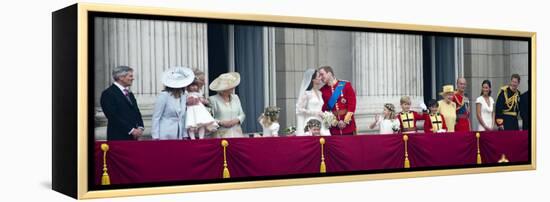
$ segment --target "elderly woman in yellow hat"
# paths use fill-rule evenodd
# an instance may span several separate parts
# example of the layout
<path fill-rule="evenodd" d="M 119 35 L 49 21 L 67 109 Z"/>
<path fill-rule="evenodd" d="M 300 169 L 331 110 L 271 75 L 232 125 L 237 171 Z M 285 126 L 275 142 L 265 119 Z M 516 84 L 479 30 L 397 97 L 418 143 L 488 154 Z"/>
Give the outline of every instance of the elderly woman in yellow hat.
<path fill-rule="evenodd" d="M 214 119 L 218 122 L 219 128 L 213 135 L 216 139 L 217 138 L 244 137 L 241 126 L 245 118 L 245 115 L 243 111 L 239 97 L 234 92 L 235 88 L 240 84 L 240 74 L 236 72 L 223 73 L 217 78 L 210 83 L 209 89 L 217 92 L 217 94 L 209 97 L 209 101 Z"/>
<path fill-rule="evenodd" d="M 456 104 L 452 100 L 454 93 L 454 89 L 453 85 L 445 85 L 444 87 L 443 85 L 443 90 L 440 94 L 443 98 L 442 100 L 438 101 L 439 105 L 439 111 L 441 115 L 445 118 L 447 128 L 447 132 L 454 132 L 455 130 L 456 118 L 457 117 L 456 112 Z"/>

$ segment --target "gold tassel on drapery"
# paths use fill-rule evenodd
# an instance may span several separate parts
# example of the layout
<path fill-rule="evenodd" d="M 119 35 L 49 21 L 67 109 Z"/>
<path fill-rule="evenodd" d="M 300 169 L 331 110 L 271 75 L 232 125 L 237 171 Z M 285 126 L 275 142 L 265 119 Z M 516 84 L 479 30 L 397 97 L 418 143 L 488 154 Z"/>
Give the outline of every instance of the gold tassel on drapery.
<path fill-rule="evenodd" d="M 404 135 L 403 136 L 404 145 L 405 153 L 404 168 L 410 168 L 410 162 L 408 158 L 408 146 L 407 148 L 408 141 L 408 137 L 406 134 Z"/>
<path fill-rule="evenodd" d="M 477 164 L 482 164 L 482 161 L 480 151 L 480 134 L 478 131 L 476 134 L 477 150 Z"/>
<path fill-rule="evenodd" d="M 320 169 L 320 173 L 326 173 L 326 167 L 324 155 L 324 148 L 325 140 L 322 136 L 319 141 L 321 146 L 321 160 Z"/>
<path fill-rule="evenodd" d="M 229 144 L 227 140 L 223 140 L 221 141 L 221 145 L 223 148 L 223 178 L 230 178 L 230 173 L 228 167 L 226 155 L 226 149 L 228 145 Z"/>
<path fill-rule="evenodd" d="M 110 178 L 107 171 L 107 163 L 106 158 L 107 152 L 109 149 L 109 148 L 108 144 L 104 143 L 102 144 L 101 145 L 101 149 L 103 152 L 103 172 L 101 180 L 101 185 L 110 185 Z"/>

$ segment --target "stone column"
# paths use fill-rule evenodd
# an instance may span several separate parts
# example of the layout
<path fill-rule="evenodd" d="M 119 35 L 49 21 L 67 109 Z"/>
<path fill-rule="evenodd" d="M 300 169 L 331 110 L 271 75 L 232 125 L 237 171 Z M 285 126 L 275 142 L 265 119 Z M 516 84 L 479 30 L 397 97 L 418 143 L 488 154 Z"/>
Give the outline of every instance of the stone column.
<path fill-rule="evenodd" d="M 423 102 L 422 36 L 418 35 L 395 34 L 381 33 L 356 32 L 352 34 L 353 42 L 353 82 L 357 95 L 357 103 L 356 120 L 359 132 L 378 132 L 369 130 L 368 127 L 374 120 L 374 116 L 378 114 L 382 115 L 384 103 L 391 103 L 395 105 L 397 112 L 401 111 L 399 103 L 400 98 L 406 95 L 411 97 L 412 101 L 413 110 L 420 111 L 419 104 Z"/>

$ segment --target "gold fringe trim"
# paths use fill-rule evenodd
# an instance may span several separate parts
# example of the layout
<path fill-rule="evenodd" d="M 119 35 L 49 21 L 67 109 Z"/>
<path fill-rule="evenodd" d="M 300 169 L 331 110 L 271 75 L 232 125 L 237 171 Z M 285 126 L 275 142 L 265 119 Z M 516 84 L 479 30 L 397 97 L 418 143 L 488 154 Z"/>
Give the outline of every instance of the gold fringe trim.
<path fill-rule="evenodd" d="M 502 154 L 500 160 L 499 158 L 498 163 L 508 163 L 509 161 L 506 157 L 506 155 L 504 154 Z"/>

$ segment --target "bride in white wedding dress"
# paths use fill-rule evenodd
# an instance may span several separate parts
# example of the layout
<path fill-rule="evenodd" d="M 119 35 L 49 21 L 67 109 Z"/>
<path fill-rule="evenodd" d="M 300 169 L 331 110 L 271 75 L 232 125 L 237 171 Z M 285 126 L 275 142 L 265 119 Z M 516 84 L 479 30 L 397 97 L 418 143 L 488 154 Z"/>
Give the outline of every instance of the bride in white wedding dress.
<path fill-rule="evenodd" d="M 318 119 L 322 123 L 320 132 L 322 136 L 326 136 L 330 135 L 328 128 L 324 124 L 322 120 L 322 107 L 324 103 L 321 93 L 319 90 L 324 84 L 320 80 L 317 70 L 313 69 L 307 69 L 304 73 L 299 92 L 296 107 L 297 120 L 296 135 L 299 136 L 311 135 L 305 132 L 306 123 L 312 119 Z"/>

